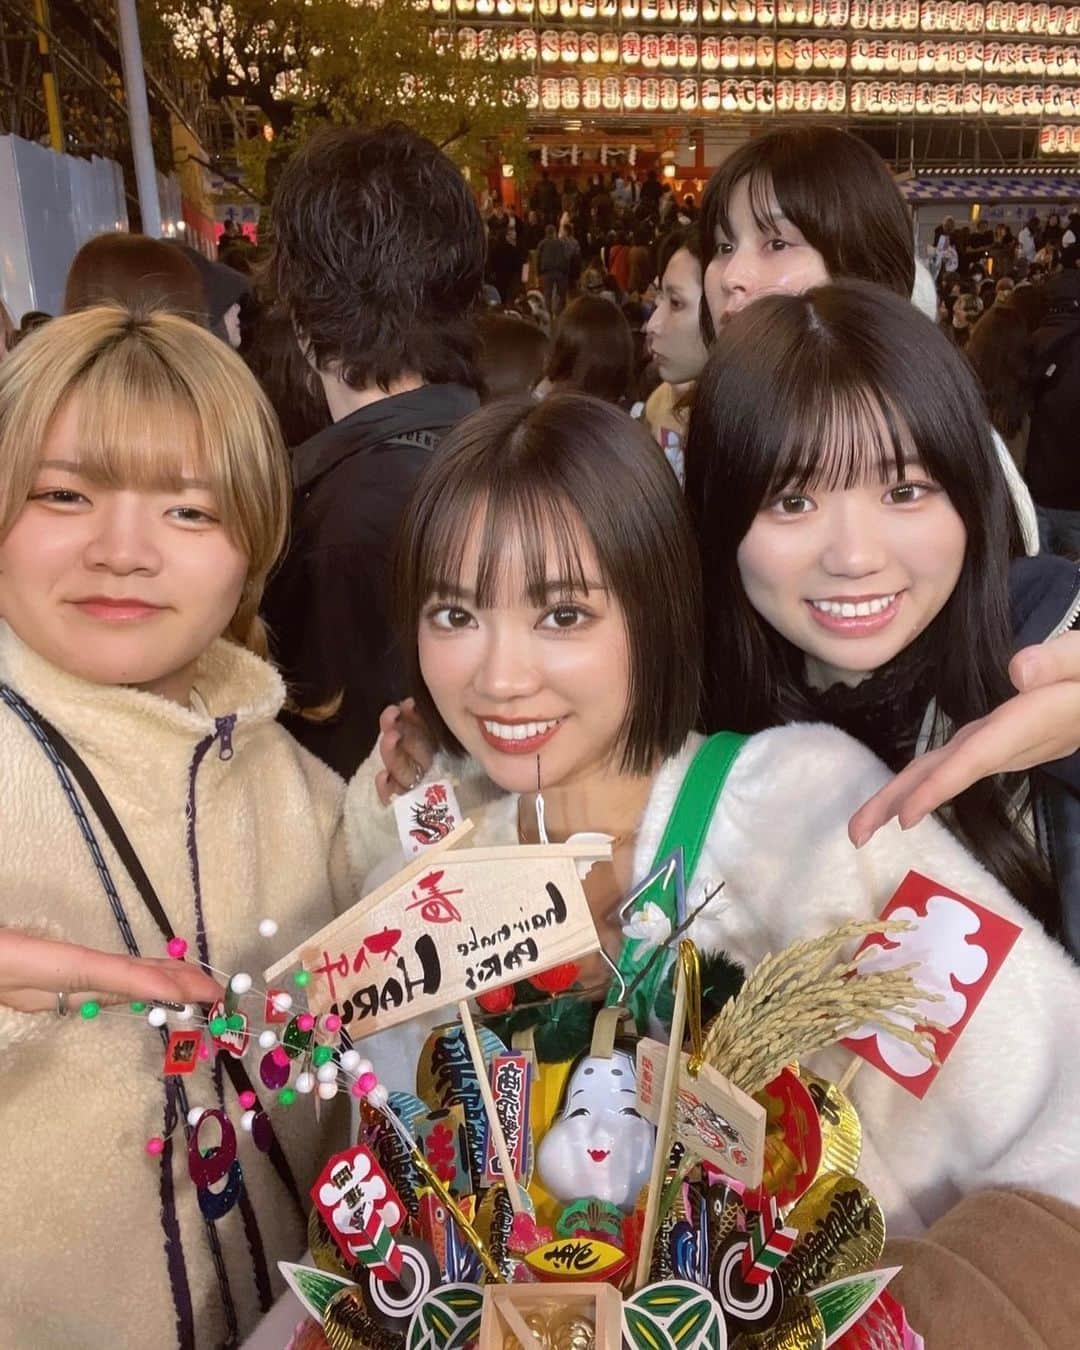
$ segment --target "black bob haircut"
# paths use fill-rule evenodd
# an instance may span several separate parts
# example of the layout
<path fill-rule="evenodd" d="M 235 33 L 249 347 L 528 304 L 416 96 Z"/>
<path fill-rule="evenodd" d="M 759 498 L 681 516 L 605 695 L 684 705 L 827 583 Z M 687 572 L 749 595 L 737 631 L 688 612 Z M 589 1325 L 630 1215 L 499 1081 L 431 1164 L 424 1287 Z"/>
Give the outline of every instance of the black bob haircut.
<path fill-rule="evenodd" d="M 395 590 L 400 639 L 417 704 L 441 748 L 462 752 L 424 685 L 419 663 L 418 630 L 426 607 L 435 599 L 452 600 L 462 584 L 461 571 L 471 524 L 480 528 L 476 606 L 489 607 L 498 597 L 508 558 L 521 557 L 528 602 L 538 607 L 569 596 L 548 594 L 552 573 L 580 594 L 589 580 L 599 580 L 622 608 L 628 635 L 630 690 L 619 746 L 622 771 L 645 773 L 658 757 L 674 754 L 694 727 L 698 709 L 701 631 L 698 561 L 687 510 L 674 475 L 644 428 L 615 406 L 581 393 L 554 393 L 541 402 L 508 398 L 486 405 L 453 428 L 424 468 L 402 522 L 396 555 Z M 582 534 L 592 549 L 600 577 L 586 578 L 580 546 Z"/>
<path fill-rule="evenodd" d="M 319 370 L 337 368 L 347 385 L 357 389 L 373 384 L 385 390 L 404 373 L 417 372 L 426 382 L 476 385 L 476 342 L 472 312 L 480 296 L 486 245 L 484 226 L 472 192 L 453 163 L 429 140 L 396 121 L 379 128 L 326 128 L 314 134 L 284 168 L 271 205 L 272 253 L 267 270 L 276 298 L 288 313 Z"/>
<path fill-rule="evenodd" d="M 823 257 L 830 280 L 851 279 L 870 281 L 910 299 L 915 281 L 914 235 L 910 214 L 885 162 L 869 145 L 850 133 L 831 127 L 782 129 L 746 143 L 731 155 L 709 181 L 702 202 L 700 225 L 703 269 L 708 267 L 717 249 L 717 229 L 730 238 L 730 202 L 737 184 L 747 179 L 753 218 L 764 231 L 772 226 L 770 191 L 782 213 Z"/>

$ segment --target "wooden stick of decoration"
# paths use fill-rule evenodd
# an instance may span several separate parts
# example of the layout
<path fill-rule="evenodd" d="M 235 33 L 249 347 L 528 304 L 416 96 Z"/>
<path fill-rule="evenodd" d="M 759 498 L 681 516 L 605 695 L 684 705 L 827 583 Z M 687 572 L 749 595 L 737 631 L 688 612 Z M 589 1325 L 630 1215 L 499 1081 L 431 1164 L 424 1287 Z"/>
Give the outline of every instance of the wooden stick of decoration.
<path fill-rule="evenodd" d="M 687 982 L 684 962 L 680 959 L 677 964 L 670 1040 L 657 1122 L 656 1142 L 634 1283 L 634 1290 L 640 1290 L 648 1282 L 657 1227 L 663 1179 L 668 1161 L 676 1101 L 680 1053 L 685 1033 L 687 1005 Z"/>
<path fill-rule="evenodd" d="M 750 1226 L 750 1241 L 743 1250 L 742 1263 L 742 1276 L 748 1284 L 763 1284 L 778 1267 L 792 1248 L 798 1236 L 799 1229 L 783 1226 L 780 1221 L 777 1199 L 760 1188 L 754 1197 L 745 1197 L 748 1203 L 757 1205 L 757 1211 Z"/>
<path fill-rule="evenodd" d="M 512 1210 L 515 1215 L 526 1212 L 521 1196 L 513 1164 L 499 1118 L 489 1079 L 487 1067 L 476 1031 L 471 1011 L 465 999 L 458 1004 L 459 1015 L 477 1079 L 487 1119 L 491 1138 L 494 1144 Z"/>
<path fill-rule="evenodd" d="M 838 1091 L 842 1094 L 846 1094 L 847 1090 L 857 1074 L 866 1061 L 860 1057 L 854 1056 L 837 1084 Z"/>
<path fill-rule="evenodd" d="M 514 1305 L 509 1296 L 495 1295 L 500 1316 L 508 1328 L 519 1341 L 522 1347 L 533 1345 L 540 1347 L 543 1343 L 538 1333 L 532 1329 Z"/>

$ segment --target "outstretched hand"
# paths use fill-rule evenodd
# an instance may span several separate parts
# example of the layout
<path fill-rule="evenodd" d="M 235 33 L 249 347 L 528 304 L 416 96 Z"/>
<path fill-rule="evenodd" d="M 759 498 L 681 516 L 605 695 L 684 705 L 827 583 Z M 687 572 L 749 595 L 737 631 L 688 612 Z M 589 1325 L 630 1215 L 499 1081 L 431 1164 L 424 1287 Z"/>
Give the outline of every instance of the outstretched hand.
<path fill-rule="evenodd" d="M 411 697 L 398 704 L 393 704 L 384 709 L 379 719 L 380 733 L 378 748 L 384 767 L 376 776 L 376 788 L 381 802 L 386 806 L 396 796 L 415 787 L 428 771 L 434 759 L 435 749 L 428 727 L 416 709 L 415 702 Z"/>
<path fill-rule="evenodd" d="M 224 996 L 221 987 L 198 967 L 168 958 L 136 958 L 27 934 L 19 929 L 0 929 L 0 1005 L 22 1012 L 57 1012 L 57 994 L 67 993 L 72 1010 L 89 999 L 104 1005 L 136 1000 L 183 1003 L 211 1003 Z"/>
<path fill-rule="evenodd" d="M 958 730 L 947 744 L 916 759 L 859 809 L 849 821 L 849 836 L 857 848 L 863 846 L 881 826 L 896 816 L 902 829 L 909 828 L 984 777 L 1023 770 L 1074 754 L 1080 746 L 1080 632 L 1069 632 L 1046 643 L 1025 648 L 1012 657 L 1008 674 L 1019 692 L 990 714 Z"/>

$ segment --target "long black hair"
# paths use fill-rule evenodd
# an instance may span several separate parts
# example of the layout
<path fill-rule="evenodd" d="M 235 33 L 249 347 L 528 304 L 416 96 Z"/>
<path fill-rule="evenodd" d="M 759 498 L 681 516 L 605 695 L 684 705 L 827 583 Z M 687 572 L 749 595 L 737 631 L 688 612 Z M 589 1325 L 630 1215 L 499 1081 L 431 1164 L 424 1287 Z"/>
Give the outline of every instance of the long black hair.
<path fill-rule="evenodd" d="M 966 550 L 958 582 L 940 613 L 916 641 L 939 717 L 960 726 L 985 715 L 1014 693 L 1006 675 L 1013 644 L 1007 591 L 1009 562 L 1023 551 L 1020 528 L 974 375 L 947 338 L 906 300 L 875 285 L 848 281 L 793 296 L 765 296 L 726 323 L 699 380 L 686 444 L 687 490 L 702 557 L 706 622 L 705 714 L 708 727 L 753 732 L 788 721 L 819 720 L 822 715 L 804 681 L 805 656 L 752 608 L 743 586 L 736 553 L 758 512 L 780 491 L 845 488 L 878 478 L 902 478 L 912 451 L 949 498 L 966 528 Z M 999 778 L 978 782 L 958 797 L 945 818 L 990 870 L 1052 931 L 1058 926 L 1059 902 L 1033 851 L 1011 826 L 1024 781 Z"/>

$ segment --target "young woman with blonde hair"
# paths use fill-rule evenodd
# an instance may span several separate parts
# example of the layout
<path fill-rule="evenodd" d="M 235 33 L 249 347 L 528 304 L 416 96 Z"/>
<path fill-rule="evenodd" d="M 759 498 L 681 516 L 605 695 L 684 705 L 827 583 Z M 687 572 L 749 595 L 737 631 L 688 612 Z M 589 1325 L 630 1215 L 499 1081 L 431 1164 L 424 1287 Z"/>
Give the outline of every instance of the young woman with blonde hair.
<path fill-rule="evenodd" d="M 303 1251 L 305 1227 L 299 1202 L 331 1147 L 329 1124 L 276 1110 L 268 1153 L 240 1132 L 240 1174 L 200 1191 L 189 1177 L 190 1112 L 217 1106 L 239 1121 L 238 1095 L 251 1087 L 240 1061 L 221 1053 L 183 1077 L 163 1075 L 163 1041 L 178 1015 L 159 1033 L 128 1007 L 89 1020 L 69 1015 L 90 987 L 101 1004 L 136 997 L 210 1002 L 221 990 L 197 966 L 254 974 L 328 920 L 347 895 L 340 778 L 296 745 L 275 720 L 284 698 L 283 681 L 268 663 L 258 610 L 265 577 L 283 545 L 290 493 L 284 452 L 271 409 L 241 359 L 208 332 L 174 315 L 101 307 L 55 319 L 0 365 L 0 756 L 0 1054 L 6 1087 L 0 1106 L 0 1196 L 11 1236 L 0 1287 L 0 1343 L 131 1345 L 236 1344 L 273 1299 L 277 1260 Z M 171 933 L 187 942 L 188 961 L 165 960 Z M 195 1156 L 220 1142 L 217 1128 L 202 1131 Z M 259 937 L 266 916 L 279 925 L 275 943 Z"/>

